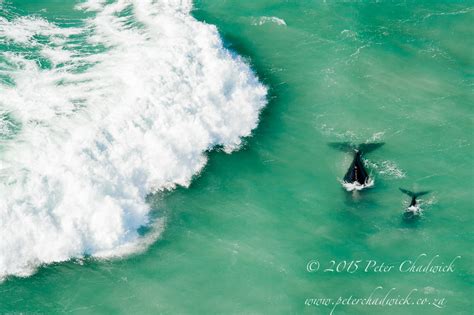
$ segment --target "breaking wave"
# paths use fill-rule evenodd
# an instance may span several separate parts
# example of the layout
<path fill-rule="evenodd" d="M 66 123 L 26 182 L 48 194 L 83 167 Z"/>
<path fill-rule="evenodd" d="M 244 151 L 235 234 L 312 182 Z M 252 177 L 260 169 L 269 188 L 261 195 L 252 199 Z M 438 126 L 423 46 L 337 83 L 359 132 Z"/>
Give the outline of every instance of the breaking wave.
<path fill-rule="evenodd" d="M 259 112 L 266 103 L 266 90 L 242 59 L 224 49 L 216 27 L 197 21 L 190 15 L 191 1 L 118 0 L 114 2 L 97 0 L 79 4 L 76 9 L 88 12 L 89 17 L 79 25 L 65 27 L 36 16 L 20 17 L 0 17 L 0 46 L 18 47 L 22 49 L 0 51 L 0 278 L 10 275 L 25 276 L 31 274 L 39 265 L 88 255 L 103 257 L 122 255 L 139 250 L 157 238 L 164 222 L 150 222 L 149 207 L 145 200 L 147 194 L 173 188 L 177 185 L 188 186 L 192 177 L 202 169 L 206 162 L 205 152 L 215 146 L 222 146 L 227 153 L 239 148 L 242 137 L 248 136 L 258 123 Z M 149 224 L 156 226 L 148 238 L 139 236 L 138 229 Z"/>

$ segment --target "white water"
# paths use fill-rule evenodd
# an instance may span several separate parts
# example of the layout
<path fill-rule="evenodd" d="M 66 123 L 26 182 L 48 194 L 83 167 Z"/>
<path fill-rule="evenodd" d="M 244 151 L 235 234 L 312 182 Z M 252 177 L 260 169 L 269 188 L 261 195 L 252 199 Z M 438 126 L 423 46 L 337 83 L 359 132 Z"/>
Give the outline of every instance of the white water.
<path fill-rule="evenodd" d="M 369 178 L 369 180 L 365 182 L 367 183 L 361 184 L 357 182 L 353 182 L 351 183 L 344 181 L 341 182 L 343 186 L 346 190 L 350 192 L 353 191 L 359 191 L 364 189 L 373 187 L 374 185 L 374 180 L 371 178 Z"/>
<path fill-rule="evenodd" d="M 197 21 L 190 15 L 191 1 L 120 0 L 107 6 L 104 1 L 88 1 L 77 8 L 97 12 L 84 28 L 63 29 L 38 17 L 31 17 L 12 21 L 0 20 L 0 37 L 20 45 L 40 47 L 42 56 L 51 60 L 52 68 L 48 70 L 40 69 L 36 62 L 19 54 L 3 53 L 2 57 L 8 61 L 8 71 L 16 86 L 0 85 L 0 114 L 8 113 L 22 128 L 11 140 L 3 140 L 0 149 L 0 278 L 10 275 L 28 276 L 41 264 L 66 260 L 86 254 L 103 257 L 122 255 L 142 249 L 151 240 L 141 238 L 137 232 L 138 227 L 149 224 L 149 207 L 144 200 L 147 194 L 181 185 L 186 186 L 206 163 L 205 151 L 216 145 L 223 145 L 227 152 L 237 149 L 241 143 L 241 137 L 248 136 L 257 125 L 259 112 L 266 102 L 266 90 L 243 61 L 225 50 L 215 27 Z M 90 44 L 101 44 L 107 48 L 104 52 L 92 54 L 82 53 L 69 37 L 74 34 L 86 34 Z M 128 24 L 129 17 L 120 17 L 116 14 L 131 6 L 138 26 Z M 49 36 L 50 44 L 35 42 L 34 34 Z M 163 222 L 154 222 L 157 227 L 150 237 L 156 240 Z M 80 64 L 96 64 L 84 72 L 75 71 Z"/>
<path fill-rule="evenodd" d="M 261 16 L 263 17 L 254 18 L 252 22 L 252 25 L 260 26 L 268 23 L 272 23 L 277 25 L 280 26 L 285 26 L 287 25 L 285 21 L 285 20 L 282 19 L 277 17 L 271 16 L 272 17 L 265 16 Z"/>

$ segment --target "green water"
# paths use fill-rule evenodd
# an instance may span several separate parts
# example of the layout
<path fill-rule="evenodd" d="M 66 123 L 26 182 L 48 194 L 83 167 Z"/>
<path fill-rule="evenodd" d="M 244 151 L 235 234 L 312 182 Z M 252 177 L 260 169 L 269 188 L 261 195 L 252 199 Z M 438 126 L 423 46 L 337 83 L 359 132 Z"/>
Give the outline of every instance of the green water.
<path fill-rule="evenodd" d="M 384 293 L 393 288 L 396 295 L 405 296 L 414 288 L 413 298 L 444 299 L 442 306 L 338 306 L 333 314 L 473 314 L 473 207 L 474 171 L 473 130 L 474 2 L 378 3 L 345 3 L 305 1 L 238 1 L 210 0 L 196 2 L 193 14 L 197 19 L 217 26 L 227 46 L 245 58 L 269 89 L 269 103 L 261 115 L 260 124 L 241 150 L 229 155 L 222 152 L 210 152 L 208 165 L 189 187 L 149 198 L 156 212 L 166 218 L 166 227 L 160 239 L 144 253 L 119 260 L 103 261 L 88 259 L 44 266 L 28 278 L 10 278 L 0 285 L 0 313 L 17 314 L 328 314 L 333 307 L 304 305 L 308 298 L 368 297 L 379 285 Z M 367 156 L 369 165 L 375 177 L 375 187 L 356 195 L 344 191 L 339 182 L 350 162 L 351 156 L 331 149 L 326 142 L 348 140 L 359 142 L 370 140 L 385 141 L 385 146 Z M 363 272 L 322 272 L 332 261 L 375 260 L 379 263 L 398 265 L 423 253 L 449 264 L 456 256 L 455 271 L 450 273 Z M 70 2 L 52 1 L 15 1 L 11 4 L 28 13 L 38 13 L 51 19 L 56 15 L 77 19 Z M 425 199 L 424 213 L 420 220 L 406 222 L 401 218 L 407 197 L 398 192 L 398 187 L 432 191 Z M 319 260 L 322 269 L 312 274 L 306 270 L 310 260 Z M 286 25 L 264 20 L 261 16 L 282 18 Z"/>

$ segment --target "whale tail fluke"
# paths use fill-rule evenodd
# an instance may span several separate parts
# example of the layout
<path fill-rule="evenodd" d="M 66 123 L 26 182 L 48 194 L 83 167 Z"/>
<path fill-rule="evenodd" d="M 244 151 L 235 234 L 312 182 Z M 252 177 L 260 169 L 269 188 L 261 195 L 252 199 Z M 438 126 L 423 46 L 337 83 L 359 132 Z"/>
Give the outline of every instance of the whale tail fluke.
<path fill-rule="evenodd" d="M 359 151 L 363 153 L 368 153 L 373 151 L 378 148 L 379 148 L 385 144 L 383 142 L 373 143 L 367 143 L 355 144 L 348 142 L 331 142 L 327 144 L 333 148 L 342 151 L 346 152 L 355 151 Z"/>
<path fill-rule="evenodd" d="M 373 151 L 381 147 L 386 143 L 382 142 L 375 142 L 373 143 L 363 143 L 358 145 L 357 148 L 359 150 L 364 153 L 368 153 Z"/>
<path fill-rule="evenodd" d="M 414 197 L 416 198 L 427 194 L 431 191 L 428 191 L 414 192 L 401 188 L 399 188 L 401 192 L 402 192 L 413 198 Z"/>
<path fill-rule="evenodd" d="M 328 145 L 334 149 L 345 152 L 349 152 L 355 150 L 355 146 L 352 144 L 348 142 L 329 142 Z"/>

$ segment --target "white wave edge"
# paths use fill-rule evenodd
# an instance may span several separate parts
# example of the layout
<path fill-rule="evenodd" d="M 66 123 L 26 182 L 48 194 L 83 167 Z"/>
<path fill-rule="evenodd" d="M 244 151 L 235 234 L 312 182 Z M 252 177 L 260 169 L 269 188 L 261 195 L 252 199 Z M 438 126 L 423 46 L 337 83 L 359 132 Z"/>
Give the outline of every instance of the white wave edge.
<path fill-rule="evenodd" d="M 14 88 L 3 86 L 0 90 L 0 111 L 11 113 L 22 125 L 22 131 L 0 156 L 0 279 L 10 275 L 29 276 L 39 265 L 91 255 L 97 257 L 121 256 L 142 250 L 159 237 L 164 223 L 156 221 L 157 226 L 145 239 L 138 236 L 137 228 L 150 224 L 145 196 L 152 192 L 173 188 L 177 185 L 188 186 L 192 176 L 198 173 L 206 163 L 205 151 L 216 145 L 222 145 L 228 153 L 240 147 L 242 137 L 248 136 L 257 125 L 259 112 L 266 103 L 266 90 L 242 59 L 225 50 L 215 27 L 196 21 L 189 13 L 192 1 L 171 1 L 119 0 L 111 4 L 98 0 L 81 3 L 80 9 L 98 12 L 85 30 L 65 30 L 37 17 L 28 17 L 27 32 L 15 32 L 15 27 L 26 25 L 21 21 L 0 21 L 0 38 L 5 29 L 9 39 L 22 44 L 36 44 L 32 38 L 36 32 L 63 38 L 52 47 L 42 46 L 42 54 L 57 63 L 66 61 L 72 65 L 90 61 L 98 63 L 84 73 L 72 73 L 68 67 L 54 67 L 49 70 L 40 70 L 35 62 L 17 54 L 4 54 L 6 58 L 17 66 L 12 75 L 16 84 Z M 70 53 L 56 53 L 67 47 L 67 37 L 71 34 L 87 30 L 95 33 L 90 39 L 110 48 L 107 52 L 90 56 Z M 145 28 L 139 29 L 128 28 L 117 13 L 132 5 L 134 16 Z"/>

